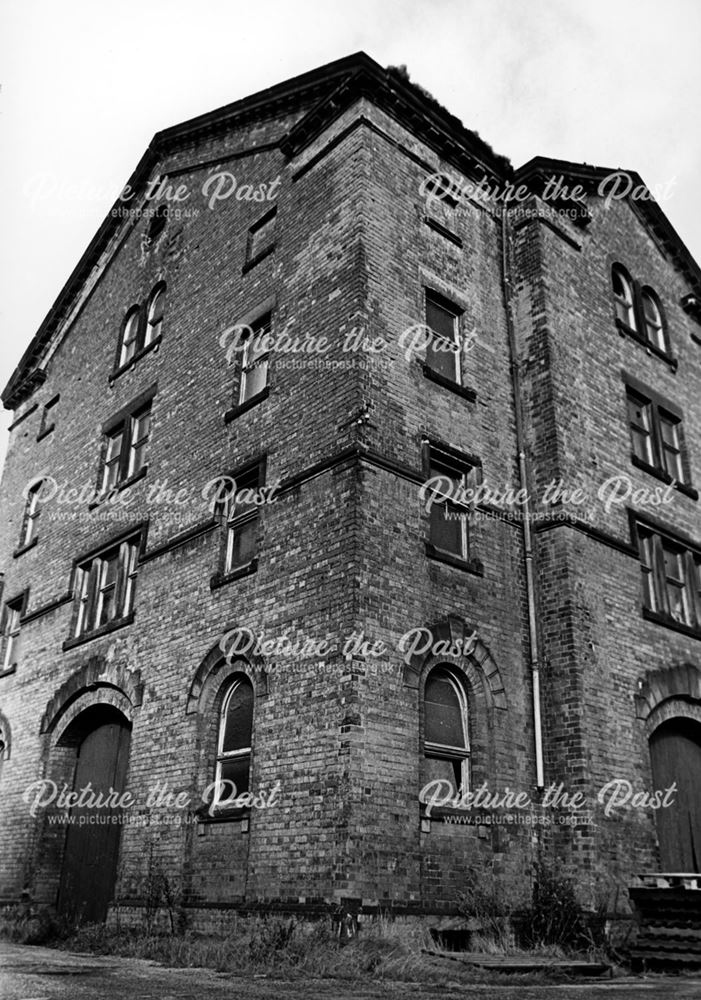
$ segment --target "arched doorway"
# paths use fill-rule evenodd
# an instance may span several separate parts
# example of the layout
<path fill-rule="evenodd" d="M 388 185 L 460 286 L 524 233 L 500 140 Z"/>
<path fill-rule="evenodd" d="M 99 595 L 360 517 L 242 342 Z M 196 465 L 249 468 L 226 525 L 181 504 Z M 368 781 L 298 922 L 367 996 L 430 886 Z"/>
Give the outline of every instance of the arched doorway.
<path fill-rule="evenodd" d="M 105 920 L 114 892 L 121 831 L 121 809 L 90 806 L 89 797 L 106 796 L 112 791 L 119 797 L 125 790 L 130 745 L 131 727 L 124 715 L 114 707 L 107 705 L 94 705 L 78 715 L 60 739 L 60 746 L 76 748 L 73 791 L 79 793 L 84 790 L 84 805 L 77 805 L 71 809 L 66 836 L 58 900 L 58 910 L 72 920 L 83 922 L 97 922 Z"/>
<path fill-rule="evenodd" d="M 669 806 L 655 811 L 662 872 L 701 873 L 701 723 L 689 718 L 676 717 L 660 724 L 651 734 L 650 747 L 653 781 L 655 790 L 670 789 L 676 782 L 676 790 L 670 797 L 674 799 Z"/>

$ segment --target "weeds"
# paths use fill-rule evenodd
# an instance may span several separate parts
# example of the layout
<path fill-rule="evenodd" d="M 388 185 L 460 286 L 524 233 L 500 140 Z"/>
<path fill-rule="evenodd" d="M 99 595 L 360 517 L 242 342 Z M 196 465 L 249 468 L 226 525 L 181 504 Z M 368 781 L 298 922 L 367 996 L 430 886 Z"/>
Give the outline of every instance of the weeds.
<path fill-rule="evenodd" d="M 51 910 L 47 908 L 37 911 L 23 904 L 4 907 L 0 912 L 0 938 L 22 944 L 42 945 L 55 943 L 66 939 L 75 932 L 75 926 L 58 916 Z"/>

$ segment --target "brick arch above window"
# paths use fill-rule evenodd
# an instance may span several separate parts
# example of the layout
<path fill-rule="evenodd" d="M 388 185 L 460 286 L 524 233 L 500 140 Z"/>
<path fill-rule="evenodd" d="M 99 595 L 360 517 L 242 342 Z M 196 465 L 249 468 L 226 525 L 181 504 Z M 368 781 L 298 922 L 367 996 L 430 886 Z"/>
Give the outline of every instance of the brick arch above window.
<path fill-rule="evenodd" d="M 105 695 L 109 692 L 116 692 L 121 703 L 125 705 L 129 720 L 131 721 L 131 710 L 141 705 L 143 697 L 143 685 L 139 670 L 130 670 L 122 664 L 107 663 L 102 657 L 93 657 L 66 680 L 48 702 L 40 723 L 40 733 L 45 734 L 53 732 L 66 714 L 70 711 L 76 702 L 81 699 L 81 709 L 89 706 L 84 703 L 86 694 L 90 694 L 95 705 L 105 700 Z"/>
<path fill-rule="evenodd" d="M 186 704 L 186 715 L 199 711 L 206 712 L 222 687 L 235 673 L 243 673 L 252 681 L 255 697 L 265 697 L 268 693 L 268 673 L 263 659 L 259 656 L 228 656 L 226 652 L 226 644 L 222 645 L 222 639 L 210 649 L 201 662 L 189 687 Z"/>
<path fill-rule="evenodd" d="M 650 671 L 639 682 L 639 687 L 635 697 L 637 718 L 648 723 L 652 720 L 655 724 L 654 728 L 668 717 L 668 713 L 662 711 L 664 703 L 674 700 L 678 703 L 701 706 L 701 668 L 689 663 L 684 663 L 670 668 Z M 674 715 L 683 714 L 675 710 Z"/>
<path fill-rule="evenodd" d="M 419 689 L 421 679 L 430 669 L 440 664 L 451 664 L 464 671 L 477 695 L 481 692 L 490 708 L 507 709 L 507 701 L 504 687 L 498 667 L 490 651 L 483 641 L 476 636 L 474 628 L 463 619 L 456 616 L 448 616 L 422 629 L 421 642 L 411 643 L 416 649 L 409 648 L 404 658 L 403 680 L 407 687 Z"/>

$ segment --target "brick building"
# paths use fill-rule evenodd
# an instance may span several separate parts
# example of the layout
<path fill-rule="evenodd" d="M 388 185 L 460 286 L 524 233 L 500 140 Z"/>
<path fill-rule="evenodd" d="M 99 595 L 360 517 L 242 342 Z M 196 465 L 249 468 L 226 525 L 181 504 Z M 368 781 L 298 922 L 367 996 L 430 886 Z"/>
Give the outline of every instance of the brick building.
<path fill-rule="evenodd" d="M 701 811 L 693 786 L 701 774 L 701 526 L 696 488 L 701 480 L 701 273 L 636 173 L 615 187 L 608 170 L 538 157 L 517 170 L 398 70 L 383 70 L 362 52 L 157 134 L 20 362 L 2 397 L 15 414 L 2 485 L 3 646 L 0 679 L 0 899 L 33 898 L 94 920 L 174 900 L 193 926 L 238 908 L 322 910 L 339 905 L 421 914 L 451 914 L 470 873 L 495 875 L 516 896 L 527 892 L 532 861 L 542 852 L 570 866 L 587 906 L 611 899 L 640 871 L 699 871 Z M 445 793 L 487 790 L 469 812 Z M 639 793 L 671 788 L 664 805 Z"/>

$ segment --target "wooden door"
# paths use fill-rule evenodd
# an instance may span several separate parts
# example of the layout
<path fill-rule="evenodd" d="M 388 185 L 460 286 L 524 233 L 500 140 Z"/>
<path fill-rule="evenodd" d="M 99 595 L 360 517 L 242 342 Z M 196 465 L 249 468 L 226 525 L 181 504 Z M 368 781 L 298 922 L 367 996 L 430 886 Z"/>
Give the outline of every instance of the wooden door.
<path fill-rule="evenodd" d="M 119 809 L 81 806 L 71 809 L 71 821 L 68 827 L 58 905 L 60 911 L 71 919 L 81 922 L 105 921 L 109 904 L 113 896 L 117 867 L 121 827 Z M 90 785 L 92 793 L 107 795 L 112 788 L 120 795 L 124 790 L 129 756 L 130 732 L 126 722 L 110 721 L 98 726 L 86 735 L 79 747 L 73 788 L 76 793 Z"/>
<path fill-rule="evenodd" d="M 656 821 L 660 852 L 661 870 L 667 872 L 701 873 L 701 724 L 687 718 L 676 718 L 661 724 L 654 732 L 650 740 L 650 747 L 654 789 L 668 789 L 675 781 L 677 787 L 673 802 L 669 807 L 656 810 Z"/>

